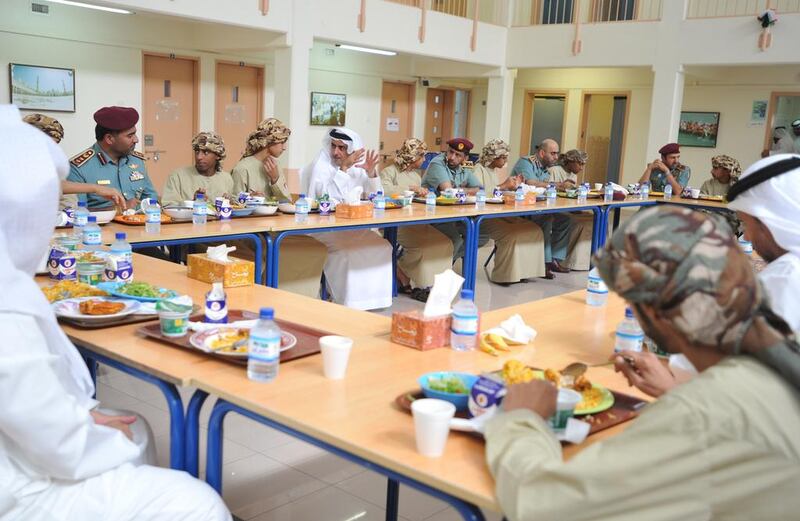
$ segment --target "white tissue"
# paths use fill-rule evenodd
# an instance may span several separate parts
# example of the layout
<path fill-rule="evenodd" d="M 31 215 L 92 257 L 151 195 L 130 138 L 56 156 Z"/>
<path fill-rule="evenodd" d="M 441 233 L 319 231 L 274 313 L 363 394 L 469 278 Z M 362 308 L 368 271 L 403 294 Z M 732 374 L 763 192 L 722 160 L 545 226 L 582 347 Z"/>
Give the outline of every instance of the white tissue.
<path fill-rule="evenodd" d="M 629 195 L 629 191 L 624 187 L 618 184 L 611 182 L 611 184 L 615 192 L 623 192 L 625 196 Z"/>
<path fill-rule="evenodd" d="M 493 328 L 484 332 L 484 334 L 492 333 L 499 335 L 513 343 L 522 344 L 527 344 L 534 340 L 537 335 L 537 331 L 529 325 L 525 324 L 522 318 L 518 313 L 510 317 L 501 323 L 499 327 Z"/>
<path fill-rule="evenodd" d="M 539 195 L 543 194 L 545 192 L 545 188 L 543 187 L 538 187 L 530 185 L 524 183 L 520 185 L 523 189 L 523 192 L 526 194 L 530 192 L 533 192 Z"/>
<path fill-rule="evenodd" d="M 156 306 L 157 302 L 140 302 L 140 307 L 136 314 L 139 315 L 157 315 L 158 313 Z M 191 297 L 187 295 L 183 295 L 181 296 L 169 299 L 171 302 L 179 304 L 192 306 L 193 302 Z"/>
<path fill-rule="evenodd" d="M 442 273 L 435 275 L 434 284 L 431 290 L 423 311 L 423 317 L 433 317 L 451 314 L 452 310 L 451 306 L 454 299 L 459 293 L 464 279 L 449 268 Z"/>
<path fill-rule="evenodd" d="M 588 435 L 591 428 L 589 423 L 573 418 L 569 418 L 564 431 L 555 433 L 556 437 L 559 441 L 565 441 L 569 443 L 576 444 L 582 443 Z"/>
<path fill-rule="evenodd" d="M 344 203 L 348 205 L 361 205 L 361 197 L 363 193 L 363 187 L 357 186 L 347 192 L 344 196 Z"/>
<path fill-rule="evenodd" d="M 208 258 L 219 262 L 226 263 L 231 262 L 228 257 L 228 253 L 236 250 L 236 247 L 228 247 L 224 243 L 223 245 L 212 247 L 208 247 L 206 253 Z"/>

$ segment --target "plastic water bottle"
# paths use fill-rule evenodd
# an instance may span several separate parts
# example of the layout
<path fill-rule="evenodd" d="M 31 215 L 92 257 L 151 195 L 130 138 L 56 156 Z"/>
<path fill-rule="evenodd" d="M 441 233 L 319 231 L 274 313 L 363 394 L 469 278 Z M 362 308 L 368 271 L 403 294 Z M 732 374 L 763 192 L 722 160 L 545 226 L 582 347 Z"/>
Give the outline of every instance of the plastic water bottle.
<path fill-rule="evenodd" d="M 463 289 L 461 292 L 461 298 L 453 307 L 451 330 L 451 346 L 453 350 L 460 351 L 465 351 L 474 350 L 477 345 L 479 322 L 479 312 L 473 300 L 474 296 L 473 290 Z"/>
<path fill-rule="evenodd" d="M 486 205 L 486 193 L 483 187 L 481 185 L 476 194 L 476 209 L 484 209 Z"/>
<path fill-rule="evenodd" d="M 126 233 L 118 231 L 115 235 L 115 240 L 110 247 L 110 252 L 106 262 L 105 274 L 108 281 L 115 282 L 131 282 L 133 279 L 133 267 L 132 248 L 126 239 Z"/>
<path fill-rule="evenodd" d="M 206 224 L 207 220 L 207 214 L 208 210 L 204 194 L 198 193 L 194 201 L 193 206 L 192 220 L 193 224 L 198 225 L 202 225 Z"/>
<path fill-rule="evenodd" d="M 89 215 L 87 224 L 83 227 L 82 234 L 82 241 L 83 249 L 89 251 L 99 251 L 102 247 L 102 237 L 100 228 L 97 222 L 97 216 Z"/>
<path fill-rule="evenodd" d="M 522 186 L 520 186 L 516 189 L 515 194 L 515 204 L 520 204 L 524 202 L 525 198 L 525 194 L 524 190 Z"/>
<path fill-rule="evenodd" d="M 577 200 L 578 204 L 583 204 L 587 202 L 588 194 L 588 190 L 587 185 L 583 184 L 578 186 L 577 191 Z"/>
<path fill-rule="evenodd" d="M 301 193 L 295 203 L 295 218 L 296 222 L 306 222 L 308 219 L 308 215 L 310 211 L 310 204 L 304 193 Z"/>
<path fill-rule="evenodd" d="M 672 185 L 667 183 L 664 187 L 663 192 L 663 199 L 666 200 L 670 200 L 672 197 Z"/>
<path fill-rule="evenodd" d="M 250 380 L 261 382 L 270 382 L 276 379 L 279 370 L 280 356 L 281 333 L 280 329 L 274 321 L 274 310 L 270 308 L 261 308 L 259 320 L 251 330 L 248 342 L 248 360 L 247 375 Z"/>
<path fill-rule="evenodd" d="M 613 197 L 614 191 L 612 184 L 610 182 L 606 184 L 604 191 L 604 202 L 611 202 L 613 201 Z"/>
<path fill-rule="evenodd" d="M 608 288 L 600 276 L 596 267 L 590 270 L 588 276 L 587 287 L 586 304 L 593 306 L 603 306 L 606 304 L 608 297 Z"/>
<path fill-rule="evenodd" d="M 437 198 L 435 193 L 433 191 L 429 191 L 426 196 L 425 202 L 426 206 L 426 213 L 435 213 L 436 207 L 436 202 Z"/>
<path fill-rule="evenodd" d="M 386 203 L 383 191 L 379 190 L 373 200 L 374 210 L 374 216 L 379 217 L 384 215 L 386 207 Z"/>
<path fill-rule="evenodd" d="M 228 310 L 226 300 L 226 295 L 223 287 L 223 283 L 219 282 L 214 282 L 210 291 L 206 293 L 205 301 L 204 322 L 209 323 L 228 323 Z"/>
<path fill-rule="evenodd" d="M 618 325 L 616 330 L 614 351 L 619 352 L 624 350 L 641 352 L 643 348 L 644 334 L 635 317 L 631 308 L 626 306 L 624 320 Z"/>
<path fill-rule="evenodd" d="M 148 203 L 145 207 L 145 213 L 146 217 L 145 228 L 146 233 L 151 234 L 156 234 L 160 233 L 161 225 L 161 209 L 156 199 L 148 199 Z"/>
<path fill-rule="evenodd" d="M 557 194 L 554 182 L 549 184 L 546 190 L 546 201 L 548 205 L 555 205 L 556 201 Z"/>
<path fill-rule="evenodd" d="M 641 199 L 645 201 L 649 199 L 650 191 L 650 184 L 649 182 L 645 182 L 641 184 L 640 196 L 641 194 Z"/>
<path fill-rule="evenodd" d="M 77 207 L 73 213 L 73 227 L 75 228 L 76 232 L 80 232 L 85 225 L 87 224 L 90 213 L 87 207 L 86 201 L 79 201 Z"/>

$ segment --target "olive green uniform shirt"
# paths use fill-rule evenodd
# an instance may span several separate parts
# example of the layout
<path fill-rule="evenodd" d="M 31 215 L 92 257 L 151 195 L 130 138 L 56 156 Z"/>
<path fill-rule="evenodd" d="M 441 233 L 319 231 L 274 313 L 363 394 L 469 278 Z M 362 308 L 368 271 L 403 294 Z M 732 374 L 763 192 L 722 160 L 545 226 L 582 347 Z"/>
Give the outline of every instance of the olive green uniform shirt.
<path fill-rule="evenodd" d="M 380 174 L 381 183 L 383 187 L 385 194 L 391 195 L 409 190 L 411 186 L 422 187 L 422 177 L 419 170 L 402 171 L 394 164 L 383 169 Z"/>
<path fill-rule="evenodd" d="M 242 159 L 236 164 L 231 172 L 233 180 L 233 192 L 237 194 L 243 191 L 249 192 L 254 191 L 264 193 L 266 197 L 270 197 L 280 200 L 292 200 L 289 190 L 286 178 L 281 172 L 277 181 L 272 183 L 262 162 L 254 156 L 250 156 Z"/>
<path fill-rule="evenodd" d="M 205 199 L 213 203 L 216 197 L 221 197 L 227 194 L 235 196 L 233 188 L 233 180 L 230 173 L 223 171 L 218 171 L 212 176 L 206 176 L 199 173 L 194 166 L 186 166 L 173 171 L 167 179 L 162 196 L 162 206 L 177 205 L 186 200 L 193 200 L 197 189 L 205 189 Z"/>

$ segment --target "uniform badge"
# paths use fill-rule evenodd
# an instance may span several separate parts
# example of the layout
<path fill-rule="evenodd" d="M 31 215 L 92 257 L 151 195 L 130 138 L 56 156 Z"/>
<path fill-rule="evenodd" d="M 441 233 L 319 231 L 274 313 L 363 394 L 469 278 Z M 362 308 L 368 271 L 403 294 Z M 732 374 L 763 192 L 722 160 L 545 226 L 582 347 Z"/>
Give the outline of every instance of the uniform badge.
<path fill-rule="evenodd" d="M 139 165 L 135 163 L 131 164 L 129 164 L 129 166 L 130 168 L 135 170 L 136 169 L 137 169 Z"/>
<path fill-rule="evenodd" d="M 101 179 L 96 182 L 99 185 L 110 185 L 111 183 L 111 181 L 107 179 Z"/>
<path fill-rule="evenodd" d="M 131 181 L 139 181 L 144 179 L 144 175 L 141 172 L 133 171 L 130 176 L 129 179 Z"/>
<path fill-rule="evenodd" d="M 90 148 L 74 156 L 70 159 L 70 163 L 76 167 L 79 167 L 95 155 L 95 151 L 91 148 Z"/>

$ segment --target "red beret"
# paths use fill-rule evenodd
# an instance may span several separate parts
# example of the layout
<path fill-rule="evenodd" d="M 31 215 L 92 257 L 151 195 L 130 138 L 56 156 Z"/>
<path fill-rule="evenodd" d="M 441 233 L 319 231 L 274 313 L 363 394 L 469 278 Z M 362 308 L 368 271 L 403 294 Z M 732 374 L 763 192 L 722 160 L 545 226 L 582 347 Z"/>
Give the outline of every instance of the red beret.
<path fill-rule="evenodd" d="M 671 154 L 680 153 L 680 148 L 678 143 L 668 143 L 659 149 L 659 153 L 664 156 Z"/>
<path fill-rule="evenodd" d="M 464 138 L 456 138 L 446 141 L 449 147 L 459 152 L 468 153 L 475 146 L 472 142 Z"/>
<path fill-rule="evenodd" d="M 139 114 L 134 108 L 128 107 L 110 106 L 112 107 L 104 107 L 95 112 L 93 117 L 96 123 L 101 126 L 113 130 L 125 130 L 135 126 L 139 119 Z"/>

